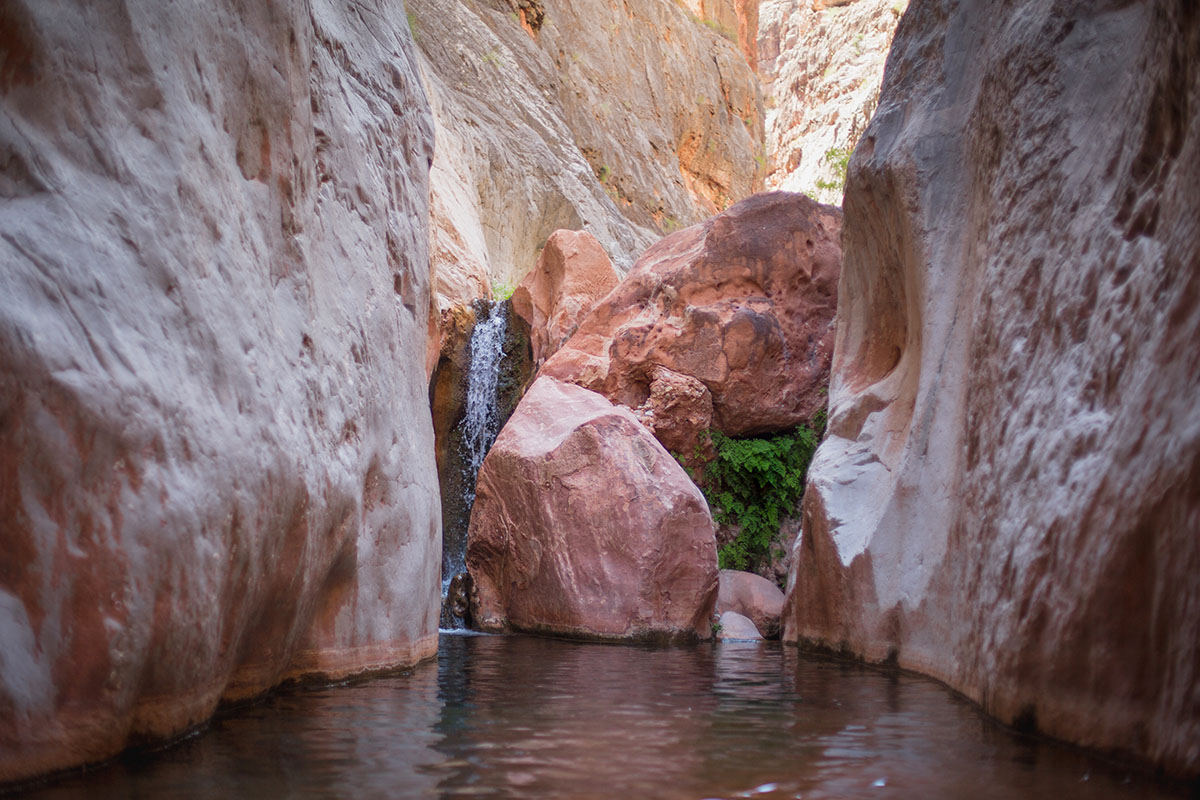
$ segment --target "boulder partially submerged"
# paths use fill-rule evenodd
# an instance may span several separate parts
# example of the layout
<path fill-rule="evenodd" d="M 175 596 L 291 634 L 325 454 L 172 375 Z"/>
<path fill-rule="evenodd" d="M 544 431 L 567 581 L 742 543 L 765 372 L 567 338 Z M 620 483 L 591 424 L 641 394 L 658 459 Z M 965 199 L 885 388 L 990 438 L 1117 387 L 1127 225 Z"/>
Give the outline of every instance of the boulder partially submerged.
<path fill-rule="evenodd" d="M 707 637 L 718 585 L 714 527 L 704 498 L 679 465 L 629 411 L 588 390 L 543 377 L 535 381 L 491 449 L 480 472 L 467 546 L 467 566 L 473 580 L 473 619 L 476 626 L 487 631 L 517 630 L 590 638 L 660 638 Z"/>

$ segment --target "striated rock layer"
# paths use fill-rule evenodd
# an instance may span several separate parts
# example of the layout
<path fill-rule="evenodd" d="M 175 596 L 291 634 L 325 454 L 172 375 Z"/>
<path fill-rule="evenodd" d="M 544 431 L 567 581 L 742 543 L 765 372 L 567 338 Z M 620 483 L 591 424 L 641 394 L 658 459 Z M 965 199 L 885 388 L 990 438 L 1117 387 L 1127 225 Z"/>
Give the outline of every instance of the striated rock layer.
<path fill-rule="evenodd" d="M 585 230 L 595 236 L 623 275 L 641 252 L 660 236 L 707 217 L 762 187 L 763 107 L 758 82 L 739 49 L 670 0 L 627 3 L 610 0 L 408 0 L 409 18 L 422 55 L 422 68 L 437 120 L 437 153 L 433 171 L 433 258 L 437 299 L 441 310 L 490 293 L 489 284 L 515 285 L 533 265 L 548 236 L 557 229 Z"/>
<path fill-rule="evenodd" d="M 763 0 L 758 38 L 760 72 L 767 97 L 766 140 L 770 167 L 766 180 L 767 188 L 803 192 L 823 202 L 841 204 L 846 160 L 866 128 L 878 101 L 884 66 L 893 34 L 908 0 L 842 0 L 836 3 L 807 0 Z"/>
<path fill-rule="evenodd" d="M 800 195 L 775 193 L 754 196 L 701 224 L 672 235 L 650 248 L 623 282 L 597 305 L 575 334 L 543 367 L 541 373 L 603 393 L 612 401 L 636 410 L 667 448 L 690 455 L 700 433 L 713 426 L 732 436 L 793 428 L 823 408 L 834 335 L 833 325 L 840 260 L 841 211 Z"/>
<path fill-rule="evenodd" d="M 829 432 L 813 463 L 785 612 L 785 638 L 813 641 L 934 674 L 1002 719 L 1086 745 L 1134 754 L 1180 774 L 1200 774 L 1200 262 L 1200 194 L 1200 13 L 1194 4 L 1164 0 L 1092 10 L 1088 3 L 914 1 L 899 27 L 878 111 L 851 164 Z"/>
<path fill-rule="evenodd" d="M 428 298 L 427 204 L 432 125 L 400 3 L 364 0 L 351 7 L 339 2 L 71 3 L 13 0 L 0 8 L 0 554 L 0 783 L 109 757 L 128 744 L 169 737 L 207 720 L 221 700 L 243 700 L 295 675 L 337 677 L 410 663 L 435 653 L 438 604 L 439 507 L 424 372 Z"/>
<path fill-rule="evenodd" d="M 683 470 L 627 409 L 616 407 L 597 393 L 542 377 L 535 381 L 489 452 L 479 475 L 476 500 L 471 515 L 466 562 L 473 582 L 472 617 L 477 628 L 490 631 L 517 630 L 591 638 L 708 637 L 717 590 L 717 563 L 713 523 L 705 499 Z"/>

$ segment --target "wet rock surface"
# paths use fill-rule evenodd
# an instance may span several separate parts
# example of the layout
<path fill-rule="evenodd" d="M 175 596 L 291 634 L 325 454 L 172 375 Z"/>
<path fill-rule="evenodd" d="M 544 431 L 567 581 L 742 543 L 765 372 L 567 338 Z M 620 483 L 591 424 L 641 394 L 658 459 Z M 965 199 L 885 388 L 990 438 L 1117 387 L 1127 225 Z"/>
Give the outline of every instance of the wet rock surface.
<path fill-rule="evenodd" d="M 717 629 L 716 636 L 720 641 L 742 642 L 761 641 L 763 636 L 751 619 L 735 611 L 726 611 L 720 614 Z"/>
<path fill-rule="evenodd" d="M 1200 154 L 1200 17 L 1190 3 L 1148 2 L 1097 14 L 1084 6 L 965 2 L 954 7 L 914 0 L 899 27 L 878 111 L 853 159 L 846 198 L 846 239 L 828 435 L 814 460 L 785 612 L 785 639 L 811 641 L 935 675 L 1004 721 L 1094 747 L 1132 754 L 1184 775 L 1200 772 L 1200 404 L 1200 231 L 1195 216 Z"/>
<path fill-rule="evenodd" d="M 441 313 L 443 335 L 440 356 L 430 384 L 430 401 L 434 426 L 436 459 L 442 504 L 442 582 L 444 599 L 440 625 L 446 629 L 463 625 L 464 581 L 455 579 L 463 574 L 466 541 L 478 470 L 489 447 L 515 409 L 534 372 L 528 331 L 506 303 L 478 300 L 468 306 L 457 306 Z"/>
<path fill-rule="evenodd" d="M 431 121 L 399 4 L 363 1 L 372 23 L 341 3 L 230 2 L 187 7 L 152 3 L 58 4 L 13 1 L 0 7 L 0 161 L 0 604 L 0 782 L 103 759 L 127 745 L 171 737 L 205 721 L 221 700 L 245 700 L 292 676 L 340 677 L 413 663 L 436 650 L 439 509 L 424 383 L 428 290 L 426 230 Z"/>
<path fill-rule="evenodd" d="M 781 613 L 784 603 L 784 594 L 775 583 L 757 574 L 742 571 L 722 569 L 719 573 L 719 587 L 716 613 L 720 615 L 728 611 L 736 612 L 748 618 L 766 639 L 779 637 Z"/>
<path fill-rule="evenodd" d="M 709 637 L 717 586 L 715 539 L 707 504 L 682 469 L 627 409 L 620 408 L 594 392 L 543 377 L 535 381 L 493 446 L 480 472 L 465 561 L 473 581 L 472 617 L 476 626 L 487 631 L 517 630 L 589 638 L 650 638 Z"/>
<path fill-rule="evenodd" d="M 834 338 L 833 324 L 840 260 L 841 212 L 797 194 L 774 193 L 754 196 L 703 223 L 668 237 L 646 251 L 628 277 L 591 312 L 571 339 L 544 365 L 541 373 L 600 392 L 614 402 L 635 410 L 669 449 L 690 455 L 702 431 L 711 426 L 733 436 L 783 430 L 805 421 L 825 405 L 825 389 Z"/>

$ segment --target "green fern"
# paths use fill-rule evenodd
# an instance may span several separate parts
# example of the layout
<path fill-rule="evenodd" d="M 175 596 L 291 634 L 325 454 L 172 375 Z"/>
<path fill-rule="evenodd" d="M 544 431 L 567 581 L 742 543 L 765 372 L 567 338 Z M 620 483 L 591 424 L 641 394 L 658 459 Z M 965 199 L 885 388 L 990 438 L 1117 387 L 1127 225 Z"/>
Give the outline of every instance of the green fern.
<path fill-rule="evenodd" d="M 771 555 L 770 549 L 783 518 L 794 511 L 804 491 L 806 472 L 825 427 L 825 413 L 819 411 L 810 425 L 802 425 L 793 432 L 776 436 L 734 439 L 714 430 L 709 434 L 717 457 L 706 468 L 703 490 L 718 522 L 740 526 L 739 536 L 719 549 L 719 566 L 723 569 L 749 569 L 764 563 Z"/>

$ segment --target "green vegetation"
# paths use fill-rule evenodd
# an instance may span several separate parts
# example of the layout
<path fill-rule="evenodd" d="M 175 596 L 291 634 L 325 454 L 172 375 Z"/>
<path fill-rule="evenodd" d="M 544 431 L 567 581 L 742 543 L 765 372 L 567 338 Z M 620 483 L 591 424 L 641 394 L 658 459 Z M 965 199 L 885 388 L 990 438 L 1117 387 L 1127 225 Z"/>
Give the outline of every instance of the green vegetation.
<path fill-rule="evenodd" d="M 598 180 L 614 203 L 620 202 L 622 198 L 621 190 L 614 179 L 614 173 L 608 165 L 601 165 L 595 173 Z"/>
<path fill-rule="evenodd" d="M 497 51 L 493 50 L 489 50 L 489 51 L 481 56 L 481 57 L 484 62 L 493 66 L 499 66 L 499 55 Z"/>
<path fill-rule="evenodd" d="M 730 29 L 713 20 L 701 18 L 691 11 L 688 7 L 678 0 L 675 2 L 681 7 L 690 19 L 695 23 L 706 27 L 725 38 L 737 44 L 738 40 L 736 31 Z"/>
<path fill-rule="evenodd" d="M 700 21 L 707 27 L 732 42 L 737 43 L 737 33 L 713 20 L 705 19 Z"/>
<path fill-rule="evenodd" d="M 409 10 L 406 15 L 408 25 L 414 41 L 418 40 L 418 28 L 415 14 Z"/>
<path fill-rule="evenodd" d="M 784 517 L 794 512 L 803 492 L 807 470 L 825 427 L 825 412 L 819 412 L 814 418 L 811 426 L 804 424 L 791 433 L 773 436 L 735 439 L 716 431 L 708 434 L 717 456 L 706 468 L 701 488 L 719 523 L 740 526 L 740 532 L 736 539 L 719 549 L 719 566 L 723 569 L 750 569 L 764 563 L 774 555 L 769 550 Z"/>
<path fill-rule="evenodd" d="M 515 284 L 507 281 L 493 281 L 491 285 L 492 299 L 498 301 L 508 300 L 512 295 L 516 288 Z"/>
<path fill-rule="evenodd" d="M 844 190 L 850 156 L 852 151 L 850 147 L 841 148 L 835 147 L 826 151 L 822 160 L 832 169 L 832 180 L 818 179 L 815 186 L 820 189 L 840 192 Z"/>

